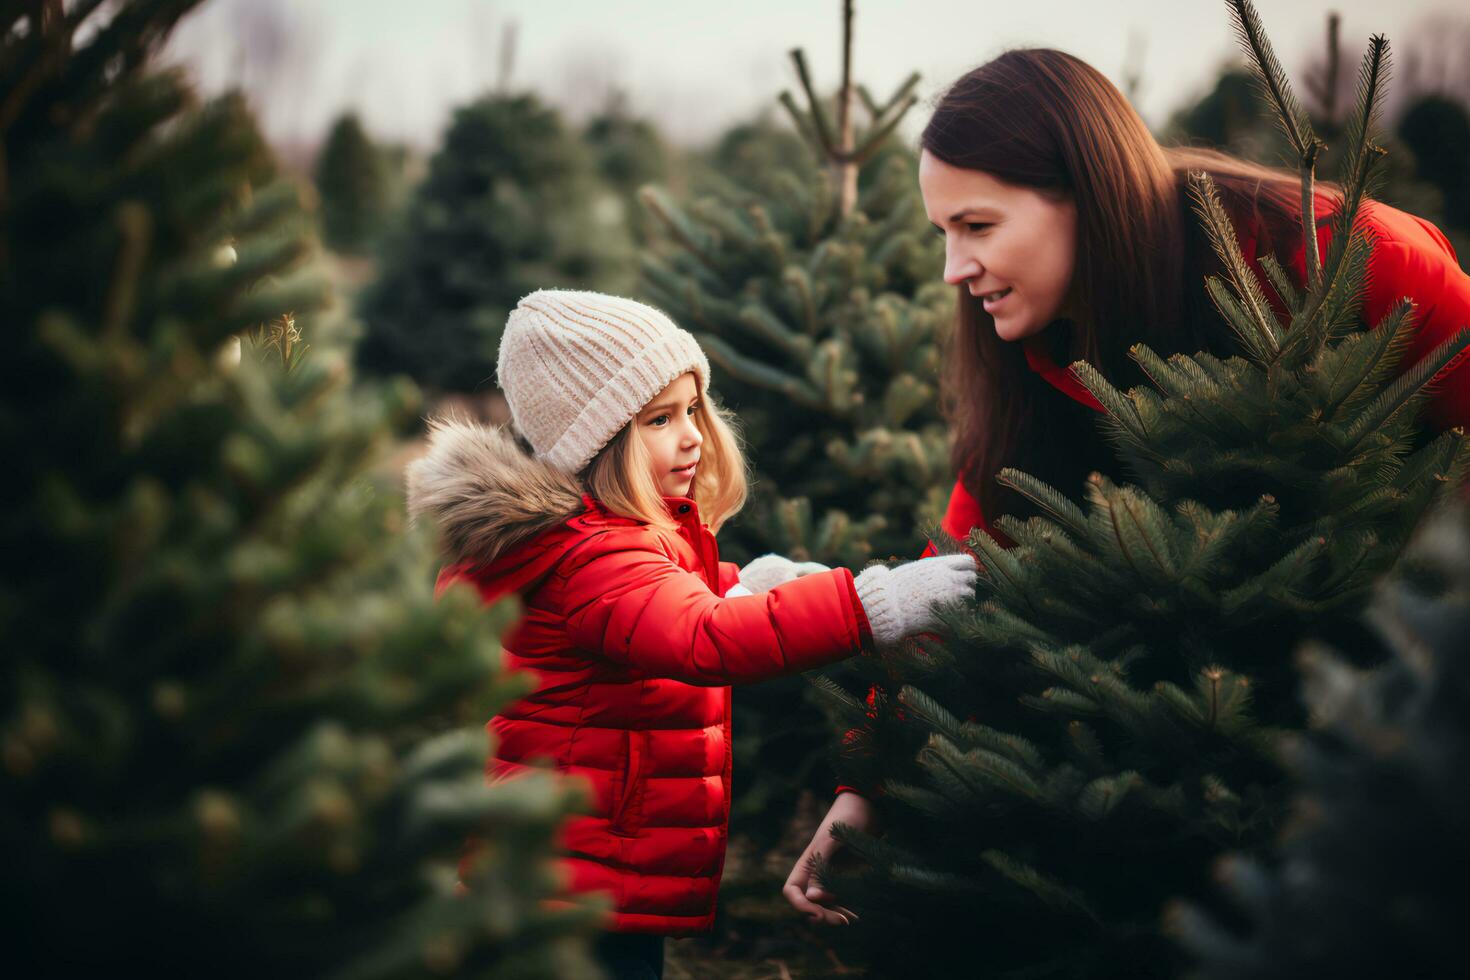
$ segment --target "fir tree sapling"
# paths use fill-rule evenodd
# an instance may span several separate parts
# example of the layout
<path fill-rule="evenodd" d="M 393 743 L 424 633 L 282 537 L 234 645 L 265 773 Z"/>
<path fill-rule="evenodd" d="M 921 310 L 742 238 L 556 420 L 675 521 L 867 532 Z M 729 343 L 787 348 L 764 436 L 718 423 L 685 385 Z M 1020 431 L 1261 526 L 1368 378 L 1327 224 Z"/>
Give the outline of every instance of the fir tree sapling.
<path fill-rule="evenodd" d="M 716 369 L 721 397 L 738 412 L 755 452 L 757 479 L 748 513 L 726 530 L 721 543 L 738 561 L 771 550 L 799 559 L 859 567 L 875 555 L 916 554 L 924 543 L 912 528 L 937 521 L 949 484 L 948 435 L 938 413 L 937 377 L 942 339 L 948 327 L 951 291 L 932 276 L 940 255 L 918 197 L 913 154 L 895 146 L 890 133 L 911 105 L 918 76 L 911 77 L 881 106 L 851 81 L 844 88 L 863 99 L 871 117 L 868 126 L 841 143 L 821 100 L 812 90 L 803 55 L 792 53 L 809 98 L 806 111 L 788 94 L 782 100 L 819 152 L 827 172 L 810 162 L 772 169 L 755 183 L 682 207 L 656 187 L 642 195 L 667 232 L 667 247 L 642 259 L 643 293 L 697 335 Z M 762 146 L 791 164 L 790 148 L 767 140 Z"/>
<path fill-rule="evenodd" d="M 180 74 L 154 71 L 149 57 L 193 3 L 137 0 L 109 5 L 29 4 L 3 24 L 0 132 L 0 320 L 12 328 L 0 399 L 12 487 L 0 524 L 0 614 L 8 644 L 0 669 L 0 836 L 8 976 L 71 976 L 121 968 L 147 975 L 407 977 L 444 974 L 557 978 L 590 969 L 583 936 L 591 909 L 550 909 L 552 838 L 576 793 L 550 775 L 515 786 L 485 787 L 483 733 L 449 728 L 474 699 L 476 720 L 523 689 L 496 670 L 497 636 L 514 612 L 454 591 L 435 604 L 428 541 L 403 533 L 400 501 L 374 492 L 366 473 L 381 446 L 418 413 L 411 386 L 351 396 L 344 372 L 302 351 L 290 312 L 318 309 L 326 289 L 308 267 L 312 225 L 296 187 L 275 177 L 269 152 L 238 95 L 199 106 Z M 263 357 L 219 358 L 228 339 L 275 322 L 280 332 Z M 485 834 L 497 847 L 464 873 L 465 895 L 456 895 L 456 860 L 470 831 Z"/>
<path fill-rule="evenodd" d="M 556 112 L 529 95 L 491 95 L 458 109 L 425 179 L 406 208 L 401 223 L 383 242 L 380 277 L 363 291 L 358 308 L 364 331 L 355 356 L 359 368 L 376 375 L 405 374 L 435 391 L 472 392 L 493 383 L 496 352 L 507 315 L 521 297 L 538 288 L 603 288 L 622 279 L 631 257 L 629 235 L 616 210 L 595 207 L 605 195 L 588 150 Z"/>
<path fill-rule="evenodd" d="M 841 904 L 860 912 L 884 966 L 926 976 L 982 965 L 993 976 L 1169 976 L 1178 972 L 1181 957 L 1160 928 L 1161 909 L 1170 898 L 1203 895 L 1213 859 L 1230 848 L 1256 853 L 1271 840 L 1285 813 L 1291 783 L 1279 760 L 1282 736 L 1304 728 L 1290 656 L 1305 636 L 1352 636 L 1361 604 L 1432 504 L 1464 478 L 1468 454 L 1461 431 L 1426 436 L 1416 419 L 1426 384 L 1470 343 L 1463 329 L 1412 366 L 1401 363 L 1413 332 L 1414 305 L 1405 299 L 1377 324 L 1361 323 L 1361 295 L 1373 242 L 1357 220 L 1382 156 L 1371 135 L 1387 66 L 1387 42 L 1375 37 L 1363 62 L 1356 105 L 1346 127 L 1347 178 L 1328 227 L 1325 256 L 1317 260 L 1313 162 L 1321 148 L 1247 2 L 1230 3 L 1236 27 L 1296 159 L 1302 179 L 1308 279 L 1298 284 L 1268 255 L 1262 283 L 1241 256 L 1232 225 L 1207 176 L 1192 179 L 1196 211 L 1226 271 L 1207 288 L 1237 338 L 1238 353 L 1161 358 L 1140 344 L 1129 352 L 1152 383 L 1120 392 L 1084 361 L 1073 367 L 1107 411 L 1102 423 L 1133 481 L 1090 478 L 1083 502 L 1012 469 L 1000 476 L 1045 515 L 1024 521 L 1002 516 L 997 526 L 1017 544 L 1009 551 L 979 530 L 968 541 L 986 569 L 974 604 L 954 611 L 942 643 L 921 642 L 853 665 L 876 687 L 867 705 L 832 684 L 823 685 L 852 727 L 838 761 L 846 781 L 876 799 L 886 836 L 844 835 L 867 866 L 854 874 L 819 867 Z M 1289 315 L 1279 321 L 1265 297 L 1273 289 Z M 899 949 L 884 942 L 897 931 L 909 938 Z"/>

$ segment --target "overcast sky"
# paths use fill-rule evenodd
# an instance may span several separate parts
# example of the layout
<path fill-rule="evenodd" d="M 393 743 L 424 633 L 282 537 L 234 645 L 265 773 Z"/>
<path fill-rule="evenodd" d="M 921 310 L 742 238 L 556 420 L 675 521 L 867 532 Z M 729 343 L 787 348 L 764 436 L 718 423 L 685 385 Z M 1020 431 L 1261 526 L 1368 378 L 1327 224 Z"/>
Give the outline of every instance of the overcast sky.
<path fill-rule="evenodd" d="M 783 88 L 796 86 L 787 51 L 802 46 L 820 87 L 835 87 L 840 69 L 840 0 L 414 0 L 211 0 L 179 26 L 168 54 L 190 65 L 206 92 L 240 84 L 252 94 L 271 138 L 287 142 L 314 142 L 338 112 L 354 107 L 376 137 L 434 146 L 453 108 L 497 84 L 507 24 L 515 28 L 512 88 L 532 88 L 578 117 L 603 105 L 611 88 L 625 90 L 633 111 L 653 117 L 676 141 L 697 143 L 770 104 Z M 854 77 L 882 96 L 915 70 L 922 72 L 921 97 L 928 100 L 962 72 L 1013 46 L 1051 46 L 1079 55 L 1121 85 L 1132 70 L 1142 78 L 1136 101 L 1149 124 L 1159 125 L 1176 106 L 1203 93 L 1222 64 L 1237 54 L 1222 0 L 1033 0 L 1005 3 L 952 0 L 858 0 L 855 32 Z M 1444 0 L 1341 0 L 1335 3 L 1259 3 L 1268 32 L 1295 82 L 1310 56 L 1322 50 L 1327 10 L 1341 12 L 1346 69 L 1352 74 L 1370 33 L 1384 32 L 1398 53 L 1413 51 L 1436 73 L 1466 72 L 1467 18 Z M 913 112 L 906 128 L 916 134 L 927 112 Z M 1397 85 L 1418 84 L 1404 76 L 1402 60 Z"/>

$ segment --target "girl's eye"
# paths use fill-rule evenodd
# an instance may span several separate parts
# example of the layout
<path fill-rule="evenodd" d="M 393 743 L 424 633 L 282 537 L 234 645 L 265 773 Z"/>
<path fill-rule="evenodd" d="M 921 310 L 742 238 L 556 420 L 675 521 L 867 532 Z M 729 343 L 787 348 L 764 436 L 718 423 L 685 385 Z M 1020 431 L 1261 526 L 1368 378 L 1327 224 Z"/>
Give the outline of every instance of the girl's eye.
<path fill-rule="evenodd" d="M 649 424 L 659 426 L 667 422 L 669 419 L 669 415 L 660 415 L 649 420 Z"/>
<path fill-rule="evenodd" d="M 692 404 L 688 409 L 686 415 L 693 416 L 696 412 L 697 404 Z"/>

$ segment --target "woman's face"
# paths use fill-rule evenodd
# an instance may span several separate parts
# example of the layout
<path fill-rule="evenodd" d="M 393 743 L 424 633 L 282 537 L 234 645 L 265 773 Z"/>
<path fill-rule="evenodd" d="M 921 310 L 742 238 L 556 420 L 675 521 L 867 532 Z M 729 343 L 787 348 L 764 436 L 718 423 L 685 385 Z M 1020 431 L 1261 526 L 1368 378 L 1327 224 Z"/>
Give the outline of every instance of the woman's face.
<path fill-rule="evenodd" d="M 920 155 L 919 182 L 928 218 L 945 236 L 946 258 L 943 276 L 945 283 L 963 284 L 994 318 L 998 338 L 1014 342 L 1035 334 L 1066 313 L 1075 263 L 1077 212 L 1073 199 L 1001 181 L 986 172 L 952 166 L 925 150 Z"/>

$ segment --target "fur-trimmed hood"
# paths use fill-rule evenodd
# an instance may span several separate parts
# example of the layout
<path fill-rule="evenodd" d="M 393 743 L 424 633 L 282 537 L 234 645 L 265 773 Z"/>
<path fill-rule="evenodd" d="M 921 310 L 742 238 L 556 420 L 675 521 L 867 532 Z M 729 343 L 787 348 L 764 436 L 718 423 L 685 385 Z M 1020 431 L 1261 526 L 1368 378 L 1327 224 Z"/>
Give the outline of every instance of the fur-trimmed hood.
<path fill-rule="evenodd" d="M 427 453 L 406 467 L 407 508 L 412 522 L 428 516 L 439 528 L 449 561 L 479 565 L 492 563 L 539 534 L 585 511 L 584 493 L 575 478 L 531 457 L 518 445 L 508 427 L 493 427 L 450 418 L 430 420 Z"/>

